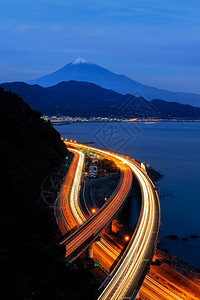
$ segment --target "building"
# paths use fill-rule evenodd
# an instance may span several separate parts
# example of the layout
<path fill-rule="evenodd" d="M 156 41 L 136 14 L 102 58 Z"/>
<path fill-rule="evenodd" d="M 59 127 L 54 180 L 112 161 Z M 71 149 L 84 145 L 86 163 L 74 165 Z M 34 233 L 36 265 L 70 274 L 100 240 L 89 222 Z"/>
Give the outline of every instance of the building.
<path fill-rule="evenodd" d="M 98 159 L 95 157 L 91 157 L 92 159 L 92 164 L 97 163 L 98 163 Z"/>
<path fill-rule="evenodd" d="M 96 178 L 97 174 L 97 172 L 98 170 L 96 165 L 91 165 L 89 168 L 89 177 L 92 178 Z"/>

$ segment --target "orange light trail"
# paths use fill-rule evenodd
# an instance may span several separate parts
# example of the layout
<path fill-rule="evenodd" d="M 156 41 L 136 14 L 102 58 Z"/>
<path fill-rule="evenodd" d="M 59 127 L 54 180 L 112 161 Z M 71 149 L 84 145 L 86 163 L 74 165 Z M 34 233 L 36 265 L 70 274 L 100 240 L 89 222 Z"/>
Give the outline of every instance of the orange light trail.
<path fill-rule="evenodd" d="M 160 299 L 169 299 L 173 300 L 180 299 L 199 299 L 197 298 L 192 296 L 187 293 L 186 292 L 188 298 L 181 298 L 177 295 L 168 289 L 149 275 L 147 275 L 143 284 L 141 288 L 141 293 L 140 294 L 142 298 L 155 300 Z M 111 241 L 106 240 L 106 237 L 102 237 L 101 241 L 95 243 L 94 246 L 94 256 L 103 264 L 105 269 L 108 271 L 110 267 L 116 259 L 119 254 L 121 250 L 120 248 L 116 249 L 116 246 L 113 245 Z M 82 215 L 81 219 L 81 223 L 76 223 L 76 225 L 79 225 L 86 220 L 86 216 Z M 74 211 L 72 208 L 72 215 L 74 215 Z M 125 236 L 125 240 L 127 237 L 127 241 L 130 238 Z M 185 293 L 183 289 L 183 294 Z"/>
<path fill-rule="evenodd" d="M 120 299 L 137 287 L 137 283 L 141 277 L 145 269 L 145 266 L 149 264 L 157 237 L 159 224 L 159 210 L 160 210 L 157 193 L 154 189 L 154 185 L 141 168 L 136 165 L 134 161 L 121 155 L 81 144 L 75 144 L 67 143 L 68 145 L 81 148 L 100 153 L 100 154 L 109 156 L 119 160 L 125 167 L 130 167 L 138 179 L 142 192 L 142 209 L 137 229 L 127 248 L 126 253 L 110 275 L 110 279 L 99 299 Z M 76 247 L 73 244 L 71 251 Z"/>

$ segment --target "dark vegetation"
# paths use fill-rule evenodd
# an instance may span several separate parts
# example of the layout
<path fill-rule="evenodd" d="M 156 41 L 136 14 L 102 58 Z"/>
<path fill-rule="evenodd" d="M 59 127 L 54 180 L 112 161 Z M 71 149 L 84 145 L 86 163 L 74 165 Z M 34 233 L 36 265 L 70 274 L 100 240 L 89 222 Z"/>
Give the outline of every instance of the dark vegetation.
<path fill-rule="evenodd" d="M 88 82 L 71 81 L 65 82 L 61 82 L 56 85 L 47 88 L 37 85 L 30 85 L 23 82 L 3 83 L 0 86 L 9 91 L 16 93 L 34 109 L 41 111 L 43 115 L 54 115 L 58 114 L 72 116 L 83 116 L 88 117 L 95 116 L 108 117 L 110 116 L 126 118 L 153 118 L 170 119 L 174 118 L 187 119 L 200 119 L 200 108 L 182 104 L 160 100 L 156 100 L 148 101 L 141 97 L 137 98 L 129 94 L 125 95 L 120 94 L 112 90 L 106 89 L 98 85 Z"/>
<path fill-rule="evenodd" d="M 96 162 L 93 164 L 98 166 L 98 174 L 101 178 L 101 175 L 107 175 L 111 173 L 119 173 L 119 168 L 115 163 L 114 161 L 109 160 L 105 158 L 100 157 L 99 159 L 98 157 L 98 162 Z M 85 157 L 85 171 L 88 172 L 89 172 L 89 168 L 91 164 L 92 166 L 92 159 L 90 155 L 89 156 L 88 151 L 84 151 Z"/>
<path fill-rule="evenodd" d="M 0 285 L 0 289 L 1 299 L 91 299 L 91 293 L 88 284 L 88 273 L 84 269 L 72 270 L 66 267 L 64 259 L 65 249 L 57 246 L 57 241 L 55 237 L 58 233 L 54 218 L 53 211 L 49 208 L 40 199 L 41 186 L 43 181 L 46 176 L 57 168 L 69 154 L 57 131 L 52 127 L 50 123 L 41 119 L 41 114 L 33 110 L 16 95 L 5 91 L 0 87 L 0 109 L 1 113 L 0 124 L 0 151 L 1 183 L 0 238 L 1 242 L 0 251 L 1 278 Z"/>
<path fill-rule="evenodd" d="M 115 163 L 114 161 L 109 160 L 105 158 L 101 159 L 100 159 L 98 163 L 99 164 L 99 168 L 104 169 L 102 170 L 106 170 L 106 172 L 111 173 L 117 173 L 119 172 L 119 168 Z"/>

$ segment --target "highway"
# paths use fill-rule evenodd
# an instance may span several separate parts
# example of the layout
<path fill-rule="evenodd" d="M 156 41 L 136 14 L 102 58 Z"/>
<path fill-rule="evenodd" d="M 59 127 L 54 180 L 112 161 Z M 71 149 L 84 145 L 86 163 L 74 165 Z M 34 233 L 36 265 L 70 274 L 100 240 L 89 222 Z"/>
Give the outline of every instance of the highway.
<path fill-rule="evenodd" d="M 124 166 L 128 166 L 134 173 L 140 184 L 142 195 L 142 209 L 136 229 L 125 252 L 105 283 L 104 289 L 98 299 L 117 299 L 130 298 L 135 294 L 136 294 L 148 270 L 156 243 L 159 228 L 160 218 L 160 208 L 157 193 L 153 184 L 144 171 L 138 165 L 135 161 L 127 157 L 104 150 L 85 145 L 66 142 L 66 145 L 95 152 L 121 161 Z M 101 218 L 97 220 L 99 224 Z"/>
<path fill-rule="evenodd" d="M 185 299 L 184 290 L 181 294 L 181 292 L 179 288 L 177 289 L 176 285 L 171 284 L 171 289 L 169 289 L 162 284 L 151 276 L 152 275 L 146 275 L 146 276 L 140 289 L 139 293 L 140 293 L 139 297 L 140 299 L 149 300 L 173 300 L 188 299 L 192 299 L 196 300 L 199 298 L 194 297 L 187 293 L 187 297 Z M 98 246 L 98 250 L 96 251 L 94 247 L 94 256 L 97 260 L 98 258 L 105 269 L 108 266 L 112 267 L 111 266 L 115 261 L 119 255 L 121 250 L 117 251 L 116 246 L 111 243 L 111 241 L 108 242 L 105 236 L 104 235 L 103 241 L 95 242 Z M 182 293 L 183 297 L 180 296 Z"/>
<path fill-rule="evenodd" d="M 104 263 L 104 267 L 107 272 L 109 271 L 110 267 L 114 261 L 120 253 L 123 248 L 124 247 L 120 246 L 116 249 L 113 248 L 115 247 L 110 247 L 110 251 L 109 248 L 109 241 L 108 241 L 103 237 L 101 237 L 101 241 L 97 242 L 93 245 L 96 256 L 99 254 L 98 258 L 99 260 L 103 259 Z M 76 185 L 77 193 L 74 193 L 74 197 L 73 198 L 71 194 L 69 197 L 69 201 L 64 204 L 69 207 L 65 207 L 65 209 L 69 210 L 71 206 L 71 210 L 72 216 L 75 222 L 76 219 L 76 225 L 79 226 L 83 224 L 88 218 L 88 215 L 92 217 L 93 214 L 90 208 L 86 206 L 87 213 L 88 214 L 84 213 L 84 210 L 79 202 L 79 197 L 78 195 L 79 187 L 80 186 Z M 80 156 L 84 154 L 80 151 L 76 150 L 72 148 L 67 148 L 71 151 L 75 153 L 75 150 Z M 80 177 L 82 171 L 79 167 L 78 169 L 80 173 L 79 176 Z M 103 253 L 103 250 L 107 250 L 105 251 Z M 78 214 L 78 218 L 76 217 Z M 114 195 L 116 192 L 115 190 Z M 73 190 L 72 188 L 71 191 Z M 77 205 L 74 204 L 76 203 Z M 73 228 L 68 228 L 71 229 Z"/>
<path fill-rule="evenodd" d="M 68 230 L 73 233 L 66 236 L 61 243 L 62 244 L 68 243 L 66 248 L 68 252 L 66 250 L 66 257 L 71 253 L 70 251 L 74 252 L 74 245 L 77 246 L 75 250 L 82 246 L 84 242 L 92 236 L 97 236 L 105 227 L 109 223 L 111 218 L 116 214 L 125 200 L 132 184 L 132 175 L 130 169 L 122 164 L 121 167 L 121 175 L 119 183 L 117 187 L 112 195 L 101 209 L 91 216 L 86 223 L 86 219 L 79 203 L 79 197 L 78 197 L 82 171 L 84 159 L 84 155 L 81 151 L 68 147 L 69 151 L 74 152 L 74 158 L 63 184 L 60 195 L 57 200 L 55 213 L 58 225 L 61 230 L 62 234 L 66 234 Z M 120 164 L 120 162 L 115 159 L 116 163 Z M 80 250 L 82 253 L 82 248 Z M 76 258 L 76 253 L 74 257 Z"/>
<path fill-rule="evenodd" d="M 140 290 L 140 299 L 169 299 L 173 300 L 180 299 L 199 299 L 194 297 L 189 294 L 184 292 L 184 290 L 177 290 L 178 286 L 174 285 L 174 289 L 170 290 L 150 275 L 147 275 Z M 83 163 L 79 164 L 78 165 L 78 161 L 83 161 L 83 154 L 81 151 L 70 148 L 69 150 L 74 152 L 74 162 L 76 166 L 75 170 L 76 178 L 79 178 L 78 181 L 72 180 L 72 187 L 70 191 L 68 199 L 69 201 L 64 203 L 68 206 L 67 210 L 71 209 L 70 210 L 73 223 L 76 223 L 76 227 L 84 223 L 88 217 L 88 213 L 86 216 L 84 213 L 79 202 L 79 196 L 78 198 L 79 190 L 79 185 L 76 183 L 80 182 L 81 174 Z M 118 244 L 116 248 L 116 243 L 111 240 L 107 234 L 103 234 L 100 241 L 94 243 L 94 257 L 99 260 L 106 270 L 108 271 L 120 253 L 123 247 Z M 130 299 L 130 297 L 124 297 L 121 299 Z M 77 162 L 77 155 L 79 155 L 79 159 Z M 91 213 L 89 208 L 87 208 L 87 211 Z M 188 296 L 185 298 L 184 293 Z M 68 227 L 68 230 L 72 228 Z M 119 297 L 115 299 L 120 299 Z M 101 299 L 101 296 L 98 298 Z"/>
<path fill-rule="evenodd" d="M 88 213 L 91 217 L 93 215 L 90 209 L 87 207 L 87 216 L 79 203 L 79 192 L 80 180 L 82 171 L 84 155 L 82 152 L 68 147 L 68 150 L 74 153 L 74 158 L 72 162 L 71 167 L 65 179 L 62 189 L 61 197 L 59 199 L 57 203 L 62 203 L 62 208 L 63 212 L 57 219 L 60 217 L 58 225 L 60 226 L 64 222 L 67 226 L 67 230 L 71 231 L 74 227 L 82 225 L 88 218 Z M 107 272 L 109 271 L 111 264 L 115 261 L 116 255 L 118 256 L 123 247 L 119 246 L 116 251 L 112 246 L 108 251 L 109 242 L 103 237 L 100 242 L 94 244 L 94 251 L 96 254 L 99 253 L 102 255 L 102 249 L 107 250 L 108 254 L 104 250 L 104 255 L 101 257 L 104 261 L 104 266 Z M 70 222 L 68 216 L 67 218 L 68 222 L 66 222 L 65 217 L 66 211 L 70 216 Z M 55 210 L 60 214 L 59 204 Z M 72 177 L 69 177 L 70 172 L 74 172 Z M 78 181 L 75 180 L 75 177 L 78 178 Z M 62 234 L 66 233 L 66 228 L 65 230 Z M 113 193 L 116 194 L 117 190 Z M 107 266 L 106 268 L 105 263 Z"/>
<path fill-rule="evenodd" d="M 121 178 L 117 187 L 115 191 L 108 201 L 104 205 L 101 209 L 100 209 L 83 224 L 76 229 L 73 233 L 62 240 L 60 243 L 66 245 L 66 258 L 69 262 L 73 260 L 82 252 L 84 247 L 87 247 L 88 244 L 97 237 L 100 233 L 108 224 L 113 218 L 120 209 L 126 199 L 131 187 L 132 181 L 132 172 L 128 166 L 122 165 L 120 169 L 121 169 Z M 73 211 L 78 210 L 78 204 L 77 207 Z M 80 216 L 80 210 L 78 214 Z M 117 162 L 118 164 L 121 162 Z M 117 159 L 114 160 L 117 161 Z"/>
<path fill-rule="evenodd" d="M 164 299 L 169 300 L 176 300 L 185 299 L 185 297 L 183 297 L 183 298 L 178 295 L 177 295 L 172 291 L 168 289 L 159 282 L 149 275 L 147 275 L 140 290 L 140 299 L 162 300 Z M 198 299 L 196 298 L 191 297 L 187 299 Z"/>
<path fill-rule="evenodd" d="M 139 298 L 146 300 L 171 300 L 186 299 L 197 300 L 198 298 L 192 295 L 185 290 L 181 287 L 176 285 L 173 281 L 168 283 L 167 287 L 154 278 L 151 274 L 147 274 L 140 289 L 140 294 Z M 102 233 L 100 241 L 96 241 L 93 246 L 94 254 L 94 258 L 98 260 L 103 268 L 105 270 L 109 273 L 110 268 L 114 263 L 120 254 L 124 246 L 105 233 Z M 87 212 L 91 215 L 92 214 L 90 206 L 86 207 Z M 87 219 L 88 214 L 83 216 L 85 217 L 83 221 Z M 159 278 L 160 274 L 155 275 Z M 86 205 L 86 203 L 83 204 Z"/>
<path fill-rule="evenodd" d="M 84 156 L 82 153 L 78 153 L 77 151 L 72 149 L 73 154 L 74 152 L 74 157 L 64 181 L 63 185 L 62 185 L 59 197 L 57 198 L 56 205 L 55 214 L 57 223 L 62 234 L 64 235 L 70 230 L 76 227 L 77 225 L 76 220 L 72 214 L 71 212 L 71 208 L 69 205 L 71 194 L 71 190 L 73 190 L 74 184 L 74 180 L 77 170 L 82 170 L 82 165 L 84 161 Z M 79 164 L 79 169 L 78 167 Z"/>
<path fill-rule="evenodd" d="M 157 300 L 172 300 L 185 299 L 185 297 L 182 298 L 174 292 L 170 290 L 155 279 L 150 275 L 146 275 L 146 276 L 140 289 L 140 299 Z M 94 247 L 94 256 L 95 258 L 100 260 L 101 264 L 103 264 L 104 268 L 105 268 L 112 265 L 120 254 L 121 250 L 117 250 L 116 247 L 112 242 L 107 240 L 107 239 L 105 235 L 102 242 L 102 240 L 95 243 L 98 247 L 97 252 Z M 189 295 L 191 297 L 187 299 L 198 299 L 195 297 L 193 297 Z M 176 290 L 176 286 L 174 286 L 174 290 Z"/>

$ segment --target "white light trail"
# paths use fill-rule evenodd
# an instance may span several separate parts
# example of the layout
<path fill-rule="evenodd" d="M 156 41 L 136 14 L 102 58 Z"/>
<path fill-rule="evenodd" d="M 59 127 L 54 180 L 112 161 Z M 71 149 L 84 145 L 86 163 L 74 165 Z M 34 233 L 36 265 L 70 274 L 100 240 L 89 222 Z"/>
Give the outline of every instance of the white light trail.
<path fill-rule="evenodd" d="M 157 232 L 153 232 L 153 228 L 155 223 L 155 215 L 160 213 L 160 208 L 157 194 L 154 190 L 154 185 L 144 172 L 132 161 L 120 155 L 111 152 L 80 144 L 68 143 L 72 146 L 79 147 L 90 150 L 92 149 L 96 152 L 112 157 L 119 160 L 123 163 L 128 165 L 136 176 L 140 184 L 142 193 L 142 207 L 140 220 L 137 229 L 136 233 L 133 238 L 129 244 L 130 246 L 120 265 L 111 273 L 111 279 L 108 283 L 106 287 L 98 299 L 101 300 L 114 299 L 112 300 L 122 299 L 125 294 L 132 283 L 140 271 L 140 267 L 143 261 L 147 259 L 148 260 L 146 256 L 152 236 L 156 237 L 153 239 L 154 247 L 156 242 Z M 159 214 L 156 222 L 158 222 L 159 227 Z M 155 206 L 155 202 L 157 205 L 157 212 Z"/>

